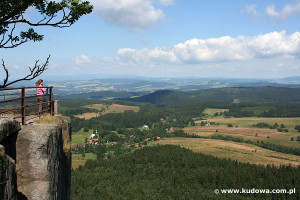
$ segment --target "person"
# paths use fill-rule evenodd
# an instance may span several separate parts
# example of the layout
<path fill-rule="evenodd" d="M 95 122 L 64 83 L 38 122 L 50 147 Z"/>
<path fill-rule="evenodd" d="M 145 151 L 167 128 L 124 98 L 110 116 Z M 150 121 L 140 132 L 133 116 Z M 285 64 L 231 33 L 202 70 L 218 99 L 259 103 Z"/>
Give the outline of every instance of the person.
<path fill-rule="evenodd" d="M 41 115 L 42 111 L 43 103 L 44 95 L 47 89 L 45 88 L 43 88 L 43 81 L 44 80 L 40 79 L 35 83 L 37 88 L 36 88 L 38 100 L 39 107 L 38 110 L 38 114 Z"/>

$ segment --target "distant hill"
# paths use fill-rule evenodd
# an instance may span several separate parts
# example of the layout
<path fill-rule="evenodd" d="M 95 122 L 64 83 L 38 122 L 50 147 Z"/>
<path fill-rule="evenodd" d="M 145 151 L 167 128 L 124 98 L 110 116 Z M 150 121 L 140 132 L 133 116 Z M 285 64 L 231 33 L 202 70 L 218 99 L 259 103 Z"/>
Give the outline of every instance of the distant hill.
<path fill-rule="evenodd" d="M 178 101 L 194 99 L 201 100 L 209 100 L 229 102 L 254 102 L 258 103 L 269 102 L 281 102 L 300 103 L 300 88 L 268 87 L 254 88 L 243 87 L 225 88 L 221 88 L 207 89 L 187 92 L 171 90 L 160 90 L 140 97 L 134 98 L 123 98 L 117 100 L 123 100 L 137 102 L 147 102 L 152 103 L 159 106 L 165 106 Z"/>
<path fill-rule="evenodd" d="M 275 82 L 281 83 L 288 84 L 300 84 L 300 76 L 295 76 L 293 77 L 289 77 L 280 79 Z"/>
<path fill-rule="evenodd" d="M 154 78 L 148 77 L 124 78 L 107 78 L 88 80 L 69 80 L 65 79 L 60 81 L 56 78 L 44 80 L 44 85 L 47 86 L 52 85 L 54 94 L 65 95 L 82 93 L 86 94 L 92 92 L 99 92 L 103 93 L 112 91 L 117 92 L 134 92 L 147 91 L 148 93 L 159 90 L 170 90 L 191 91 L 214 88 L 237 87 L 264 87 L 268 86 L 279 87 L 300 88 L 300 76 L 296 76 L 294 77 L 290 77 L 279 79 L 252 79 L 220 78 L 197 78 L 193 77 L 179 78 Z M 30 86 L 35 86 L 35 80 L 30 81 L 24 81 L 13 85 L 13 87 Z M 85 98 L 84 96 L 80 96 L 80 98 Z M 116 98 L 113 94 L 111 97 Z M 100 94 L 95 96 L 101 96 Z M 123 99 L 124 97 L 118 97 Z M 93 76 L 89 78 L 95 77 Z"/>
<path fill-rule="evenodd" d="M 63 95 L 55 95 L 55 98 L 58 99 L 78 99 L 82 98 L 95 99 L 102 99 L 104 100 L 116 98 L 126 98 L 135 97 L 147 94 L 150 92 L 132 92 L 118 91 L 120 92 L 114 91 L 102 91 L 100 92 L 95 92 L 79 93 Z"/>
<path fill-rule="evenodd" d="M 184 92 L 169 90 L 159 90 L 152 93 L 139 97 L 128 99 L 130 98 L 120 99 L 117 100 L 123 100 L 137 102 L 146 102 L 161 106 L 164 106 L 177 101 L 184 100 Z"/>

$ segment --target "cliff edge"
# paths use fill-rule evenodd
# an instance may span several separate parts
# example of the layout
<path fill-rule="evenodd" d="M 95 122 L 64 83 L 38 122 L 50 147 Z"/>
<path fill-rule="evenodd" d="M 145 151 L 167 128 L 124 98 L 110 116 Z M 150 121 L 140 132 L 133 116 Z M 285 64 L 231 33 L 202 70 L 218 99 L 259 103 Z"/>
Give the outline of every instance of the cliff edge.
<path fill-rule="evenodd" d="M 50 123 L 32 124 L 20 126 L 15 120 L 0 120 L 0 199 L 11 200 L 25 199 L 32 200 L 66 200 L 70 199 L 71 176 L 71 153 L 70 149 L 71 129 L 71 122 L 69 118 L 59 117 L 58 123 Z"/>
<path fill-rule="evenodd" d="M 70 199 L 71 157 L 71 152 L 65 149 L 64 148 L 67 139 L 71 139 L 70 120 L 61 117 L 61 124 L 35 124 L 23 126 L 17 139 L 17 177 L 18 190 L 24 194 L 28 199 L 37 200 L 66 200 Z"/>
<path fill-rule="evenodd" d="M 14 200 L 18 199 L 18 195 L 16 181 L 16 141 L 18 133 L 21 128 L 18 122 L 14 120 L 8 119 L 0 119 L 0 199 Z"/>

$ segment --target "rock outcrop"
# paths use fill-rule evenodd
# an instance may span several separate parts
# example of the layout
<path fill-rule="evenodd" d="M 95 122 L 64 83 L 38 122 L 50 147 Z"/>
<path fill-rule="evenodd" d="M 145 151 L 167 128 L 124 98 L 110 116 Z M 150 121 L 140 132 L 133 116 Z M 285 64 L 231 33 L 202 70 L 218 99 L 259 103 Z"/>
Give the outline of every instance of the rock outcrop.
<path fill-rule="evenodd" d="M 18 197 L 19 195 L 17 191 L 16 176 L 16 145 L 15 145 L 18 133 L 20 129 L 20 125 L 17 121 L 9 119 L 0 119 L 0 199 L 14 200 L 19 199 Z"/>
<path fill-rule="evenodd" d="M 71 132 L 70 119 L 61 117 L 57 118 L 59 123 L 53 124 L 33 124 L 21 126 L 17 121 L 10 119 L 0 119 L 0 200 L 66 200 L 70 199 L 71 173 L 71 155 L 70 146 Z"/>
<path fill-rule="evenodd" d="M 67 138 L 69 141 L 71 132 L 70 127 L 70 123 L 64 119 L 62 124 L 34 124 L 23 126 L 17 139 L 17 177 L 18 191 L 23 193 L 29 200 L 66 200 L 70 199 L 71 157 L 70 151 L 64 148 Z"/>

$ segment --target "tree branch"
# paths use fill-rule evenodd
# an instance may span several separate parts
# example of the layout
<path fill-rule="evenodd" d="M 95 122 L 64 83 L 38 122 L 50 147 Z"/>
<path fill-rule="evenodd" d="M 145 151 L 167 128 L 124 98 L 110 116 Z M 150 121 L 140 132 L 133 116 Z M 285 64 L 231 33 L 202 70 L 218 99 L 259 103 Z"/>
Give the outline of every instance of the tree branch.
<path fill-rule="evenodd" d="M 9 76 L 8 69 L 6 68 L 3 59 L 2 62 L 3 62 L 2 65 L 6 73 L 6 76 L 4 80 L 2 85 L 0 85 L 0 88 L 4 88 L 17 82 L 23 81 L 27 80 L 28 81 L 33 79 L 39 76 L 46 70 L 49 63 L 50 55 L 49 55 L 45 63 L 41 65 L 37 63 L 40 61 L 38 60 L 35 62 L 35 66 L 33 68 L 29 67 L 30 73 L 28 75 L 24 77 L 8 83 L 7 84 Z"/>
<path fill-rule="evenodd" d="M 6 76 L 3 80 L 3 85 L 6 85 L 7 82 L 9 77 L 8 69 L 6 67 L 4 63 L 4 61 L 2 58 L 2 64 L 4 71 L 5 69 L 6 75 Z M 0 87 L 1 89 L 1 85 Z"/>

